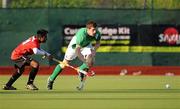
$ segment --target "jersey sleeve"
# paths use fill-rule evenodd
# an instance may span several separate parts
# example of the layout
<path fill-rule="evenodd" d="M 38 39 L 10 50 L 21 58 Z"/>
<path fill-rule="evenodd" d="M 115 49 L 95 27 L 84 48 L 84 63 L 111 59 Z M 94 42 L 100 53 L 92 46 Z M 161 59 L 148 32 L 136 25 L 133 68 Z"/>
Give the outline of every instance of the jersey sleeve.
<path fill-rule="evenodd" d="M 82 46 L 82 45 L 84 38 L 84 31 L 80 30 L 76 33 L 76 44 Z"/>
<path fill-rule="evenodd" d="M 101 34 L 98 30 L 97 33 L 95 37 L 96 39 L 96 41 L 100 41 L 101 39 Z"/>
<path fill-rule="evenodd" d="M 40 45 L 37 39 L 33 40 L 32 41 L 31 46 L 32 50 L 33 48 L 37 48 L 40 49 Z"/>

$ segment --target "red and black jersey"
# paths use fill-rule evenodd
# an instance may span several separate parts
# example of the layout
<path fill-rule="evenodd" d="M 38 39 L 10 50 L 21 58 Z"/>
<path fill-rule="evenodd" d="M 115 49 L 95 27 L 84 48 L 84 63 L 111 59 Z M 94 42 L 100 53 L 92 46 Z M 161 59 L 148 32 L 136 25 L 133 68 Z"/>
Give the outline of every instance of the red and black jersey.
<path fill-rule="evenodd" d="M 11 59 L 14 60 L 15 60 L 23 56 L 31 55 L 35 53 L 33 53 L 33 48 L 40 48 L 40 44 L 38 38 L 34 36 L 31 37 L 20 44 L 14 49 L 11 55 Z"/>

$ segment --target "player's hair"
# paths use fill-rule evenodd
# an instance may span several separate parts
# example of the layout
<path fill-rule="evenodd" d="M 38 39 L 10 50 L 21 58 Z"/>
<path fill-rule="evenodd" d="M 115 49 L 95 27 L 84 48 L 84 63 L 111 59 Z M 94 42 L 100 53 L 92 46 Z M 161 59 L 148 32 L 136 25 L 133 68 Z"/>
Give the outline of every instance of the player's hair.
<path fill-rule="evenodd" d="M 86 28 L 91 28 L 92 27 L 96 28 L 97 26 L 96 22 L 95 22 L 91 20 L 86 23 Z"/>
<path fill-rule="evenodd" d="M 37 32 L 37 36 L 40 37 L 47 36 L 45 35 L 49 32 L 47 30 L 43 29 L 39 29 Z"/>

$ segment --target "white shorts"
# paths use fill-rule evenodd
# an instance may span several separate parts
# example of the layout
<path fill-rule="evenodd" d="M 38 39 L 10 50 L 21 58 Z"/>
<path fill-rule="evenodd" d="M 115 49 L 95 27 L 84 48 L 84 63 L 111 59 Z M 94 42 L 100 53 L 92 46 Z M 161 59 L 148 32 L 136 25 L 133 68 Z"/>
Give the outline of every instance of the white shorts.
<path fill-rule="evenodd" d="M 76 58 L 77 56 L 75 52 L 75 49 L 72 48 L 72 45 L 75 41 L 76 37 L 73 37 L 73 38 L 70 43 L 66 51 L 64 58 L 65 59 L 70 61 Z M 93 47 L 90 43 L 88 46 L 82 48 L 81 51 L 81 52 L 84 57 L 84 58 L 88 55 L 92 54 L 92 51 L 90 51 L 94 48 Z"/>

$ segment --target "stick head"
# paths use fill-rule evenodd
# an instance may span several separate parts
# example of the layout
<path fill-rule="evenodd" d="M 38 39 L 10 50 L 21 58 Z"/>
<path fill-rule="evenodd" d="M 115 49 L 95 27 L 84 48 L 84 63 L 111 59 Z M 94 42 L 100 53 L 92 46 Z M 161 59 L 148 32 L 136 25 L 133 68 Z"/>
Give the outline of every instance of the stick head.
<path fill-rule="evenodd" d="M 95 76 L 95 72 L 93 71 L 91 71 L 87 73 L 87 76 Z"/>
<path fill-rule="evenodd" d="M 89 77 L 91 76 L 95 76 L 95 72 L 93 71 L 91 71 L 87 72 L 83 70 L 79 70 L 79 72 L 84 74 Z"/>

